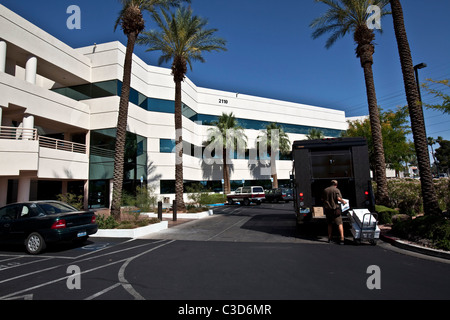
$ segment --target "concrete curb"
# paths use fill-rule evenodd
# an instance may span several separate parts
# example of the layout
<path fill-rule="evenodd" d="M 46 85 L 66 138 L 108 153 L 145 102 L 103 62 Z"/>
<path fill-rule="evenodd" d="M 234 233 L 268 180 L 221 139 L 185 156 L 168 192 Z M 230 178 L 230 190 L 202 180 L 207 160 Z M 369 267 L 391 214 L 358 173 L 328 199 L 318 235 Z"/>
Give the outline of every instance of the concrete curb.
<path fill-rule="evenodd" d="M 168 221 L 164 221 L 157 223 L 153 224 L 143 227 L 131 229 L 98 229 L 97 233 L 89 237 L 96 237 L 119 238 L 135 238 L 144 236 L 154 232 L 157 232 L 168 228 Z"/>
<path fill-rule="evenodd" d="M 211 208 L 210 210 L 197 213 L 177 213 L 177 218 L 182 219 L 201 219 L 211 215 L 213 215 L 213 211 Z M 156 218 L 159 216 L 155 213 L 149 213 L 143 212 L 145 213 L 140 213 L 150 218 Z M 170 219 L 174 216 L 172 213 L 163 213 L 163 218 L 167 218 Z"/>
<path fill-rule="evenodd" d="M 425 247 L 412 244 L 397 238 L 384 235 L 385 234 L 380 234 L 380 239 L 398 248 L 418 253 L 426 255 L 440 258 L 450 260 L 450 252 Z"/>
<path fill-rule="evenodd" d="M 161 221 L 161 222 L 142 227 L 131 229 L 98 229 L 97 233 L 90 235 L 90 237 L 105 238 L 136 238 L 143 237 L 150 234 L 164 230 L 168 228 L 168 221 Z M 177 218 L 182 219 L 201 219 L 209 216 L 213 214 L 212 210 L 191 214 L 177 214 Z M 149 213 L 141 213 L 144 215 L 151 217 L 157 217 L 157 214 Z M 163 218 L 172 218 L 172 213 L 168 214 L 163 214 Z"/>

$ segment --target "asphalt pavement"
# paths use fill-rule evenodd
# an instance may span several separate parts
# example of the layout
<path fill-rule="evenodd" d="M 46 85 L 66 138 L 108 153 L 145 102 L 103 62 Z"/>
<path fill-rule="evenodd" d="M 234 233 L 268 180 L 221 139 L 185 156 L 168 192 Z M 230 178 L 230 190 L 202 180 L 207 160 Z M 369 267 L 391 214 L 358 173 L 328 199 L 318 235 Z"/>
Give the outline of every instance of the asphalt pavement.
<path fill-rule="evenodd" d="M 422 255 L 412 254 L 381 241 L 375 246 L 364 244 L 356 246 L 348 236 L 344 246 L 327 243 L 326 224 L 307 230 L 296 230 L 291 204 L 263 204 L 259 206 L 226 206 L 215 210 L 215 215 L 203 219 L 179 223 L 166 230 L 141 239 L 91 238 L 87 245 L 61 244 L 49 247 L 47 251 L 37 256 L 29 256 L 19 247 L 0 247 L 0 300 L 132 300 L 173 301 L 171 312 L 191 310 L 182 302 L 211 301 L 222 303 L 229 302 L 255 301 L 260 302 L 315 300 L 361 300 L 450 299 L 450 264 L 448 260 L 430 259 Z M 217 307 L 219 313 L 233 311 Z"/>

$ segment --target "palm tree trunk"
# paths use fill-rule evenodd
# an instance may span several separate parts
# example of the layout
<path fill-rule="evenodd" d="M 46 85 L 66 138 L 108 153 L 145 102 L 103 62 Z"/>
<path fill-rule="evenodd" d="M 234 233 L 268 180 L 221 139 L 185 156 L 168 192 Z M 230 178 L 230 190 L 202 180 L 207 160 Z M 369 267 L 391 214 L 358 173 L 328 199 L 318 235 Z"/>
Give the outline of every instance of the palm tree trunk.
<path fill-rule="evenodd" d="M 134 33 L 129 33 L 128 38 L 124 66 L 123 82 L 119 106 L 119 111 L 117 125 L 114 162 L 113 184 L 113 188 L 111 210 L 111 214 L 116 220 L 120 220 L 120 211 L 122 194 L 124 171 L 124 160 L 127 124 L 130 88 L 132 65 L 132 56 L 137 35 Z"/>
<path fill-rule="evenodd" d="M 175 191 L 176 193 L 175 198 L 177 205 L 177 210 L 182 211 L 186 209 L 183 197 L 183 157 L 183 150 L 182 127 L 182 104 L 181 81 L 175 80 L 175 120 L 176 142 L 175 165 Z"/>
<path fill-rule="evenodd" d="M 224 193 L 225 195 L 230 193 L 231 192 L 230 181 L 229 170 L 227 160 L 227 150 L 225 147 L 223 150 L 223 170 L 224 188 Z"/>
<path fill-rule="evenodd" d="M 383 141 L 381 129 L 381 124 L 375 89 L 372 64 L 367 62 L 363 64 L 363 56 L 361 56 L 361 61 L 364 71 L 364 75 L 365 79 L 367 96 L 369 108 L 369 114 L 374 151 L 375 163 L 375 170 L 374 172 L 377 185 L 377 202 L 380 204 L 387 205 L 389 201 L 387 188 L 386 169 Z"/>
<path fill-rule="evenodd" d="M 438 203 L 433 183 L 430 162 L 428 152 L 427 138 L 422 107 L 419 96 L 419 92 L 416 84 L 412 57 L 404 23 L 403 12 L 401 4 L 399 0 L 390 0 L 395 32 L 401 64 L 407 101 L 410 115 L 411 125 L 418 164 L 421 183 L 421 187 L 425 214 L 437 214 L 441 213 Z"/>

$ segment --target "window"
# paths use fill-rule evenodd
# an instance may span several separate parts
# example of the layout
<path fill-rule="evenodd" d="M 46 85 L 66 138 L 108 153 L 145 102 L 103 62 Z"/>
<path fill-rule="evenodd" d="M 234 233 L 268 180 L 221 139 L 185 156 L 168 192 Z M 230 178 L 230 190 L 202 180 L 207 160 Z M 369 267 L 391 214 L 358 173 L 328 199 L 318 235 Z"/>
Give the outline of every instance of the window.
<path fill-rule="evenodd" d="M 160 139 L 160 152 L 163 153 L 170 153 L 174 152 L 175 148 L 175 140 L 171 139 Z"/>
<path fill-rule="evenodd" d="M 78 101 L 83 100 L 112 96 L 117 96 L 120 92 L 119 87 L 121 87 L 121 83 L 119 86 L 118 80 L 109 80 L 111 81 L 97 82 L 99 83 L 86 84 L 69 87 L 59 88 L 53 89 L 53 91 L 73 99 Z"/>
<path fill-rule="evenodd" d="M 50 202 L 46 203 L 39 203 L 39 207 L 47 214 L 67 213 L 70 212 L 78 211 L 78 210 L 66 204 L 55 202 Z"/>
<path fill-rule="evenodd" d="M 4 207 L 0 211 L 0 220 L 11 220 L 16 218 L 17 212 L 19 208 L 18 205 L 12 205 Z"/>

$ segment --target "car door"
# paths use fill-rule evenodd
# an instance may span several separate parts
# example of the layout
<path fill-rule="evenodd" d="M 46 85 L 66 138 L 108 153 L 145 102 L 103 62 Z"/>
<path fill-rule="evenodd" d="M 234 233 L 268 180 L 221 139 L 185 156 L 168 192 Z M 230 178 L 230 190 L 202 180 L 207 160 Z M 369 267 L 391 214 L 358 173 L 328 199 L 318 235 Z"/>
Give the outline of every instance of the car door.
<path fill-rule="evenodd" d="M 36 205 L 34 204 L 24 203 L 26 204 L 17 204 L 16 213 L 16 218 L 12 221 L 9 233 L 12 240 L 24 240 L 32 230 L 33 231 L 37 229 L 36 222 L 36 217 L 35 219 L 36 214 L 35 209 Z"/>
<path fill-rule="evenodd" d="M 0 240 L 5 241 L 7 241 L 12 240 L 11 235 L 11 228 L 12 228 L 17 215 L 18 207 L 17 203 L 12 205 L 9 205 L 4 207 L 0 209 Z"/>

